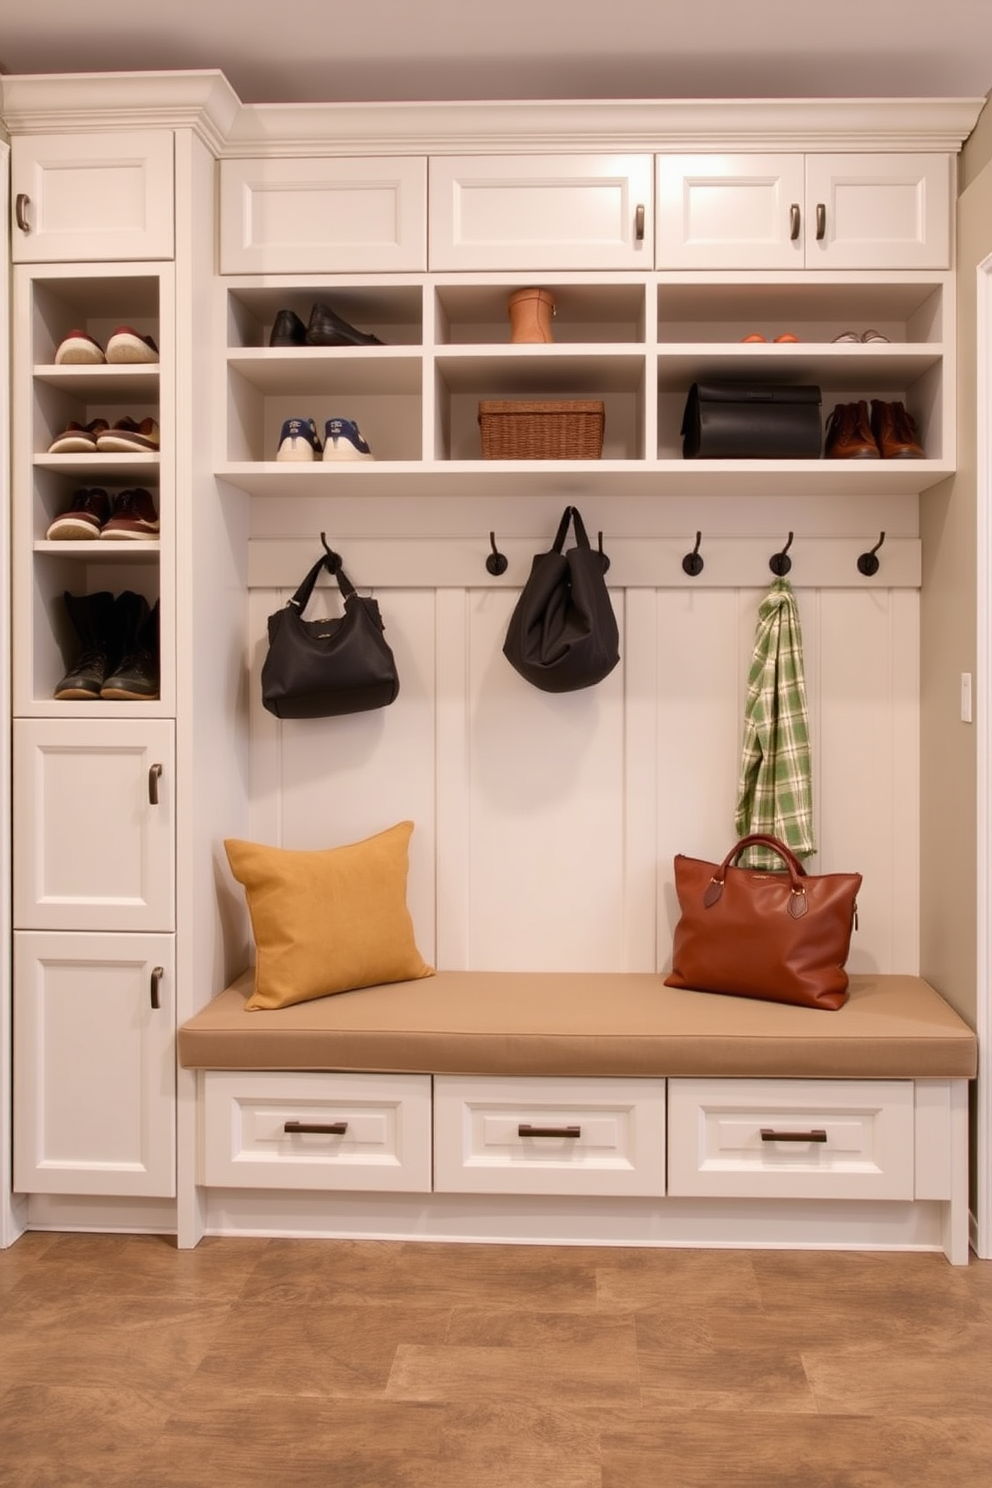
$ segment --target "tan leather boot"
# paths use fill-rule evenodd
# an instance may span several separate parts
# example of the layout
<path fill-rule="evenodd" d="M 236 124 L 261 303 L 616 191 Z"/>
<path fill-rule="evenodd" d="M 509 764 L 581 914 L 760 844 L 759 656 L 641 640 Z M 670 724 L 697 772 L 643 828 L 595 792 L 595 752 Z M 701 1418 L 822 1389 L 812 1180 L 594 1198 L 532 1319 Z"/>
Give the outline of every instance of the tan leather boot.
<path fill-rule="evenodd" d="M 511 343 L 549 343 L 553 341 L 551 321 L 555 313 L 555 301 L 550 292 L 539 288 L 523 288 L 511 294 L 508 301 L 508 310 L 511 326 Z"/>
<path fill-rule="evenodd" d="M 915 423 L 901 402 L 887 402 L 872 399 L 871 410 L 871 428 L 882 458 L 926 458 L 924 450 L 919 442 Z"/>
<path fill-rule="evenodd" d="M 880 450 L 876 442 L 869 420 L 867 402 L 863 400 L 856 403 L 836 405 L 827 424 L 824 453 L 826 458 L 843 459 L 876 459 L 880 457 Z"/>

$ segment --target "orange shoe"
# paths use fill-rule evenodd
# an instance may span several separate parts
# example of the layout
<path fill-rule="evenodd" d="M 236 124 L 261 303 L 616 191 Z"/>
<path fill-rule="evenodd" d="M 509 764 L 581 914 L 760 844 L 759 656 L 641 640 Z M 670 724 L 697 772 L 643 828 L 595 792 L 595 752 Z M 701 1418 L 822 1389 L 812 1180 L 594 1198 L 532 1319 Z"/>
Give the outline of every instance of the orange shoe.
<path fill-rule="evenodd" d="M 776 343 L 798 343 L 801 339 L 789 332 L 778 335 L 778 336 L 774 338 Z"/>
<path fill-rule="evenodd" d="M 742 338 L 741 339 L 742 344 L 751 343 L 763 343 L 766 341 L 766 337 L 759 333 L 753 333 Z"/>

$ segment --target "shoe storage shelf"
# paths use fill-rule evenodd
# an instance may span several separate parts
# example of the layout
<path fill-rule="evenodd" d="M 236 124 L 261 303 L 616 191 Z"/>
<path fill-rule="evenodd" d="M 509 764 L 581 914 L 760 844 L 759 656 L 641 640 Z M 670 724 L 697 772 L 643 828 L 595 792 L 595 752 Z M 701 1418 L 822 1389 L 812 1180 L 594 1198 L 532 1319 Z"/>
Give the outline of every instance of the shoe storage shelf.
<path fill-rule="evenodd" d="M 797 488 L 814 495 L 865 490 L 881 494 L 919 494 L 954 469 L 952 279 L 941 271 L 781 273 L 755 271 L 720 277 L 698 272 L 416 275 L 361 279 L 355 276 L 229 278 L 219 288 L 226 362 L 217 474 L 252 495 L 456 495 L 600 490 L 606 477 L 617 494 L 791 494 Z M 902 402 L 915 421 L 925 459 L 683 460 L 680 421 L 691 384 L 717 379 L 820 386 L 824 426 L 836 404 L 874 399 Z M 579 461 L 482 459 L 478 404 L 486 399 L 596 399 L 605 405 L 603 458 Z M 319 437 L 328 417 L 355 419 L 372 450 L 374 461 L 276 461 L 281 426 L 289 418 L 314 419 Z M 306 324 L 313 304 L 323 302 L 384 345 L 269 347 L 272 325 L 279 310 L 290 309 Z M 534 283 L 555 297 L 552 344 L 511 344 L 507 301 L 515 290 Z M 837 340 L 871 329 L 880 340 Z"/>
<path fill-rule="evenodd" d="M 15 637 L 13 682 L 15 715 L 66 717 L 173 713 L 174 681 L 165 667 L 157 695 L 142 700 L 57 699 L 52 695 L 78 655 L 83 643 L 63 595 L 136 594 L 153 610 L 164 592 L 171 592 L 174 545 L 170 519 L 173 470 L 169 447 L 162 451 L 160 430 L 172 428 L 171 352 L 161 329 L 172 317 L 172 265 L 15 266 L 15 362 L 14 605 L 22 620 Z M 152 340 L 157 361 L 106 361 L 101 357 L 114 331 L 125 324 Z M 116 521 L 85 522 L 61 526 L 71 536 L 48 536 L 57 519 L 94 491 L 101 516 L 118 513 Z M 93 361 L 58 361 L 59 346 L 75 330 L 94 342 Z M 121 524 L 119 514 L 135 494 L 156 523 Z M 167 638 L 171 633 L 172 613 L 166 606 L 161 621 Z"/>

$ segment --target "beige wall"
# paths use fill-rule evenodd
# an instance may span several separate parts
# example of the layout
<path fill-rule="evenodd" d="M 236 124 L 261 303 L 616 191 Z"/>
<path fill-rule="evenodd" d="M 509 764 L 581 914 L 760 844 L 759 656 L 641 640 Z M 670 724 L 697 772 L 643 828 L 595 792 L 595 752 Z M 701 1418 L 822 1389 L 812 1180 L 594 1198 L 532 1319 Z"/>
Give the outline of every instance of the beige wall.
<path fill-rule="evenodd" d="M 992 105 L 987 105 L 962 155 L 958 224 L 957 475 L 921 498 L 920 518 L 924 552 L 921 638 L 921 971 L 974 1026 L 977 1008 L 974 867 L 976 860 L 976 744 L 974 727 L 960 722 L 960 675 L 976 669 L 976 365 L 977 265 L 992 253 Z"/>

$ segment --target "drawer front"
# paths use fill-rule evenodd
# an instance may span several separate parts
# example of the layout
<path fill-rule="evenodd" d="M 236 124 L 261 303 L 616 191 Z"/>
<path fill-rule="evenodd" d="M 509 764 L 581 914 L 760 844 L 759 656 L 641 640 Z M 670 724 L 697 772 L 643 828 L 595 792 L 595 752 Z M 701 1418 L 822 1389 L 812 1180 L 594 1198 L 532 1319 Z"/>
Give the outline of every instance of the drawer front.
<path fill-rule="evenodd" d="M 669 1195 L 677 1196 L 868 1199 L 909 1200 L 914 1196 L 914 1094 L 912 1081 L 736 1081 L 699 1079 L 669 1081 Z"/>
<path fill-rule="evenodd" d="M 524 1079 L 441 1076 L 435 1078 L 435 1188 L 438 1192 L 626 1196 L 661 1196 L 664 1192 L 665 1089 L 663 1080 Z"/>
<path fill-rule="evenodd" d="M 232 160 L 221 162 L 221 273 L 308 273 L 419 271 L 426 269 L 427 161 L 420 157 L 374 159 Z"/>
<path fill-rule="evenodd" d="M 210 1187 L 359 1190 L 429 1192 L 431 1187 L 431 1083 L 429 1075 L 390 1075 L 209 1071 L 202 1076 L 201 1133 L 201 1182 Z"/>

